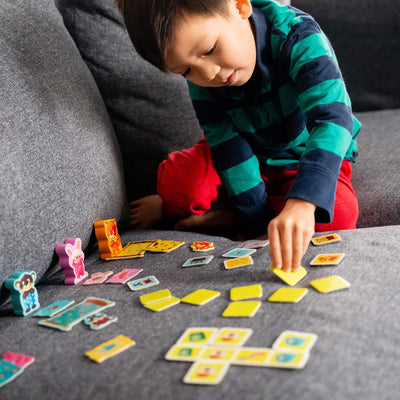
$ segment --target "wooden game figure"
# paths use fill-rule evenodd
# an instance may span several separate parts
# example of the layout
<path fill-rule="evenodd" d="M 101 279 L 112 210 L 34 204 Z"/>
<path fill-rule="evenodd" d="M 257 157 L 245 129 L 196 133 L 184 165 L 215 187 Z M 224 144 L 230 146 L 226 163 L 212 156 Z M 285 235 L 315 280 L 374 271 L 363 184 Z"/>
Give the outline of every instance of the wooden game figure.
<path fill-rule="evenodd" d="M 84 262 L 84 253 L 81 248 L 81 238 L 71 238 L 66 240 L 64 244 L 57 245 L 55 250 L 59 258 L 59 265 L 63 268 L 65 276 L 64 283 L 70 285 L 74 285 L 86 278 L 89 272 L 85 271 Z"/>
<path fill-rule="evenodd" d="M 36 276 L 36 272 L 32 271 L 14 272 L 5 282 L 5 286 L 11 293 L 11 301 L 14 308 L 14 313 L 18 315 L 27 315 L 41 307 L 38 300 L 38 293 L 35 286 Z"/>
<path fill-rule="evenodd" d="M 98 243 L 99 250 L 101 254 L 101 258 L 104 259 L 113 257 L 122 251 L 121 240 L 118 231 L 116 221 L 115 219 L 109 219 L 107 220 L 101 220 L 94 223 L 95 233 Z"/>

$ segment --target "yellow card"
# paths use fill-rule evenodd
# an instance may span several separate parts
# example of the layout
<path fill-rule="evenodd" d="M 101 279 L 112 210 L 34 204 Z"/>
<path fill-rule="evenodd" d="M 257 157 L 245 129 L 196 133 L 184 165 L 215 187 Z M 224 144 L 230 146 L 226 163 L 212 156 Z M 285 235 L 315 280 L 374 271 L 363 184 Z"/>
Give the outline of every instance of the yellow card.
<path fill-rule="evenodd" d="M 335 275 L 336 276 L 331 276 L 312 281 L 310 283 L 315 289 L 322 293 L 326 293 L 339 290 L 348 288 L 350 287 L 350 283 L 343 278 L 339 276 Z"/>
<path fill-rule="evenodd" d="M 112 339 L 103 343 L 95 348 L 85 353 L 87 357 L 98 363 L 100 363 L 111 357 L 116 355 L 137 343 L 124 335 L 120 335 Z"/>
<path fill-rule="evenodd" d="M 316 237 L 312 238 L 311 241 L 314 245 L 318 246 L 319 245 L 323 245 L 338 242 L 342 240 L 340 236 L 337 234 L 329 234 L 324 236 Z"/>
<path fill-rule="evenodd" d="M 255 285 L 245 286 L 232 288 L 230 291 L 230 296 L 232 301 L 248 299 L 253 298 L 258 298 L 262 297 L 262 287 L 259 283 Z"/>
<path fill-rule="evenodd" d="M 299 369 L 303 368 L 308 360 L 310 352 L 299 352 L 289 351 L 277 350 L 272 352 L 271 356 L 267 362 L 267 367 L 287 368 L 294 369 Z"/>
<path fill-rule="evenodd" d="M 280 302 L 297 303 L 308 293 L 308 289 L 304 288 L 281 288 L 276 291 L 269 297 L 268 301 L 273 302 Z"/>
<path fill-rule="evenodd" d="M 221 293 L 217 291 L 215 291 L 204 289 L 200 289 L 188 295 L 181 299 L 182 302 L 188 303 L 196 305 L 203 305 L 209 302 L 218 297 Z"/>
<path fill-rule="evenodd" d="M 320 254 L 315 257 L 310 263 L 311 266 L 334 265 L 338 265 L 343 259 L 345 255 L 344 253 L 340 253 L 336 254 Z"/>
<path fill-rule="evenodd" d="M 204 349 L 204 350 L 201 354 L 200 358 L 199 359 L 203 361 L 221 361 L 228 362 L 232 360 L 238 350 L 235 348 L 230 348 L 212 347 L 208 347 Z"/>
<path fill-rule="evenodd" d="M 143 306 L 153 311 L 158 312 L 162 311 L 166 309 L 176 305 L 180 303 L 180 299 L 175 297 L 171 297 L 166 299 L 146 304 Z"/>
<path fill-rule="evenodd" d="M 253 317 L 261 306 L 261 301 L 237 301 L 229 304 L 227 308 L 224 311 L 222 315 L 224 317 Z"/>
<path fill-rule="evenodd" d="M 317 340 L 318 336 L 313 333 L 302 332 L 296 331 L 291 331 L 287 330 L 282 332 L 279 336 L 274 343 L 272 347 L 276 349 L 287 350 L 310 351 L 313 346 Z"/>
<path fill-rule="evenodd" d="M 214 385 L 218 384 L 222 381 L 226 374 L 229 368 L 229 363 L 223 362 L 215 362 L 199 361 L 194 363 L 187 373 L 183 378 L 183 382 L 189 384 L 197 384 Z"/>
<path fill-rule="evenodd" d="M 167 299 L 172 297 L 171 292 L 167 289 L 163 289 L 140 296 L 140 300 L 143 305 L 147 305 L 151 303 Z"/>
<path fill-rule="evenodd" d="M 204 347 L 200 346 L 196 346 L 174 345 L 168 352 L 165 357 L 165 359 L 175 361 L 195 361 L 199 356 L 202 351 L 203 353 Z"/>
<path fill-rule="evenodd" d="M 185 331 L 178 340 L 176 344 L 187 345 L 204 345 L 211 341 L 216 335 L 219 329 L 215 328 L 211 328 L 193 327 L 185 330 Z"/>
<path fill-rule="evenodd" d="M 295 285 L 297 283 L 307 275 L 307 271 L 301 265 L 299 268 L 296 272 L 286 272 L 281 269 L 278 269 L 271 265 L 270 269 L 280 278 L 286 283 L 291 286 Z"/>
<path fill-rule="evenodd" d="M 252 329 L 248 328 L 235 328 L 225 327 L 220 329 L 217 336 L 212 340 L 210 344 L 216 346 L 227 346 L 234 347 L 243 346 L 247 340 L 253 333 Z"/>
<path fill-rule="evenodd" d="M 244 256 L 246 257 L 241 257 L 224 261 L 225 270 L 226 269 L 232 269 L 242 267 L 253 264 L 253 260 L 251 256 Z"/>
<path fill-rule="evenodd" d="M 156 252 L 169 252 L 179 247 L 185 243 L 184 241 L 161 240 L 157 240 L 156 243 L 146 249 L 147 251 Z"/>
<path fill-rule="evenodd" d="M 259 366 L 268 366 L 267 362 L 271 354 L 272 349 L 265 348 L 243 347 L 236 353 L 235 357 L 232 361 L 232 364 L 238 365 Z"/>

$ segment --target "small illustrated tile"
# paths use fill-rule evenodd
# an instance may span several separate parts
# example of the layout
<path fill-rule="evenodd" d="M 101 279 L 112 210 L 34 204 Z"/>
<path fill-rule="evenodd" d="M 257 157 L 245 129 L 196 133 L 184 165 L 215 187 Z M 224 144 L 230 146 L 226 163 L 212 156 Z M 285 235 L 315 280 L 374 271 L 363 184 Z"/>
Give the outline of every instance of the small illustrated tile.
<path fill-rule="evenodd" d="M 287 350 L 310 351 L 318 339 L 317 335 L 313 333 L 294 331 L 287 330 L 282 332 L 275 341 L 272 346 L 274 349 Z"/>
<path fill-rule="evenodd" d="M 120 272 L 114 275 L 105 282 L 108 283 L 124 284 L 144 270 L 142 269 L 125 269 Z"/>
<path fill-rule="evenodd" d="M 327 235 L 321 236 L 312 238 L 311 241 L 313 244 L 317 246 L 329 244 L 339 242 L 342 240 L 340 236 L 337 234 L 329 234 Z"/>
<path fill-rule="evenodd" d="M 244 328 L 222 327 L 218 332 L 214 339 L 209 344 L 213 346 L 223 347 L 227 346 L 230 347 L 238 347 L 243 346 L 248 339 L 253 333 L 252 329 L 248 328 Z"/>
<path fill-rule="evenodd" d="M 303 299 L 306 295 L 308 293 L 308 289 L 306 288 L 281 288 L 277 290 L 268 298 L 268 301 L 273 302 L 278 302 L 297 303 Z"/>
<path fill-rule="evenodd" d="M 197 305 L 203 305 L 213 300 L 218 297 L 221 293 L 217 291 L 215 291 L 204 289 L 199 289 L 181 299 L 181 301 L 187 303 Z"/>
<path fill-rule="evenodd" d="M 205 361 L 231 362 L 238 350 L 237 348 L 232 348 L 216 347 L 208 346 L 210 347 L 205 347 L 198 360 Z"/>
<path fill-rule="evenodd" d="M 327 293 L 339 290 L 346 289 L 350 287 L 350 283 L 343 278 L 339 276 L 335 275 L 337 276 L 331 276 L 315 280 L 310 282 L 311 285 L 317 290 L 322 293 Z"/>
<path fill-rule="evenodd" d="M 5 385 L 14 379 L 20 374 L 24 371 L 24 369 L 20 367 L 19 367 L 13 363 L 5 360 L 4 359 L 0 359 L 0 387 L 4 386 Z"/>
<path fill-rule="evenodd" d="M 245 249 L 256 249 L 264 247 L 268 245 L 269 244 L 269 240 L 265 240 L 261 241 L 253 241 L 245 244 L 242 248 Z"/>
<path fill-rule="evenodd" d="M 187 345 L 173 345 L 167 353 L 165 357 L 166 360 L 175 361 L 185 361 L 183 362 L 189 361 L 191 362 L 197 360 L 202 352 L 203 352 L 204 348 L 203 346 Z"/>
<path fill-rule="evenodd" d="M 230 297 L 232 301 L 242 300 L 254 298 L 261 298 L 263 293 L 261 284 L 255 284 L 257 285 L 253 285 L 238 287 L 232 288 L 230 291 Z"/>
<path fill-rule="evenodd" d="M 202 241 L 204 242 L 196 241 L 191 245 L 191 249 L 194 251 L 208 251 L 212 249 L 214 249 L 214 245 L 212 242 L 208 242 Z"/>
<path fill-rule="evenodd" d="M 253 317 L 257 312 L 261 305 L 261 301 L 237 301 L 229 304 L 222 314 L 223 317 Z"/>
<path fill-rule="evenodd" d="M 183 267 L 193 267 L 198 266 L 205 265 L 209 264 L 214 257 L 213 255 L 208 255 L 210 256 L 204 256 L 191 258 L 186 261 L 183 265 Z"/>
<path fill-rule="evenodd" d="M 225 269 L 231 270 L 232 269 L 243 267 L 250 265 L 253 265 L 253 260 L 251 256 L 246 256 L 244 257 L 236 258 L 224 261 L 224 265 Z"/>
<path fill-rule="evenodd" d="M 151 246 L 147 248 L 147 251 L 154 252 L 169 252 L 174 250 L 181 246 L 186 242 L 182 241 L 164 240 L 157 240 L 157 242 Z"/>
<path fill-rule="evenodd" d="M 267 362 L 272 352 L 272 349 L 267 348 L 247 347 L 243 347 L 239 349 L 232 361 L 232 365 L 242 365 L 249 366 L 266 367 L 268 366 Z"/>
<path fill-rule="evenodd" d="M 309 352 L 299 352 L 284 350 L 273 350 L 270 357 L 267 362 L 269 367 L 283 368 L 292 369 L 299 369 L 303 368 L 306 364 L 309 358 Z"/>
<path fill-rule="evenodd" d="M 158 285 L 159 283 L 158 279 L 154 276 L 148 276 L 143 278 L 128 282 L 127 284 L 129 288 L 133 291 L 137 291 L 145 289 L 154 286 Z"/>
<path fill-rule="evenodd" d="M 59 313 L 76 302 L 73 300 L 58 300 L 56 301 L 55 301 L 51 304 L 45 307 L 38 310 L 33 316 L 38 317 L 51 317 Z"/>
<path fill-rule="evenodd" d="M 281 269 L 276 268 L 272 265 L 270 266 L 271 270 L 281 279 L 286 283 L 291 286 L 295 285 L 297 283 L 307 275 L 307 271 L 301 265 L 299 268 L 296 272 L 286 272 Z"/>
<path fill-rule="evenodd" d="M 109 324 L 117 322 L 118 318 L 114 316 L 109 316 L 103 313 L 97 313 L 97 314 L 86 317 L 83 321 L 86 325 L 88 325 L 90 329 L 94 330 L 98 330 L 103 328 L 109 325 Z"/>
<path fill-rule="evenodd" d="M 191 328 L 186 329 L 179 339 L 178 338 L 177 344 L 184 345 L 206 345 L 211 342 L 218 333 L 218 328 L 189 327 Z"/>
<path fill-rule="evenodd" d="M 338 253 L 336 254 L 320 254 L 315 257 L 310 263 L 311 266 L 326 266 L 337 265 L 342 261 L 346 254 L 342 253 Z"/>
<path fill-rule="evenodd" d="M 97 272 L 92 274 L 90 278 L 84 281 L 83 285 L 89 285 L 100 284 L 106 281 L 109 276 L 113 274 L 113 271 L 108 271 L 104 272 Z"/>
<path fill-rule="evenodd" d="M 32 356 L 21 353 L 17 353 L 8 351 L 4 353 L 3 358 L 4 360 L 12 363 L 17 366 L 21 368 L 25 368 L 32 364 L 35 360 L 36 359 Z"/>
<path fill-rule="evenodd" d="M 223 254 L 222 257 L 234 258 L 248 256 L 256 252 L 256 250 L 254 249 L 239 248 L 235 248 Z"/>
<path fill-rule="evenodd" d="M 222 381 L 226 374 L 229 368 L 229 363 L 223 362 L 197 361 L 192 365 L 187 373 L 183 378 L 183 382 L 187 384 L 212 385 L 217 385 Z"/>
<path fill-rule="evenodd" d="M 180 303 L 180 299 L 172 296 L 172 297 L 163 300 L 157 301 L 150 303 L 144 305 L 144 307 L 151 310 L 151 311 L 158 312 L 163 311 L 176 305 Z"/>
<path fill-rule="evenodd" d="M 140 302 L 144 305 L 151 304 L 151 303 L 167 299 L 172 297 L 172 295 L 169 289 L 164 289 L 157 291 L 153 292 L 140 296 Z"/>
<path fill-rule="evenodd" d="M 101 363 L 109 358 L 114 356 L 118 354 L 132 346 L 136 345 L 135 341 L 130 339 L 130 338 L 123 335 L 120 335 L 108 341 L 103 343 L 91 350 L 85 353 L 86 356 L 97 363 Z"/>

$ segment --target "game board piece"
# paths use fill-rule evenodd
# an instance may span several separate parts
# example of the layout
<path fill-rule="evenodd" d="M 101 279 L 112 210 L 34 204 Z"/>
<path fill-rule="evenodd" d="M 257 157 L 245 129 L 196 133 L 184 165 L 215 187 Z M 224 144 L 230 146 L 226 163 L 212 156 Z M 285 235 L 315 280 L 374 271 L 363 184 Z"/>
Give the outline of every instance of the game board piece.
<path fill-rule="evenodd" d="M 244 257 L 236 258 L 224 261 L 224 267 L 229 270 L 232 269 L 243 267 L 254 264 L 253 260 L 251 256 L 246 256 Z"/>
<path fill-rule="evenodd" d="M 0 359 L 0 387 L 4 386 L 5 385 L 14 379 L 24 371 L 24 368 L 19 367 L 13 363 L 7 361 L 3 359 Z"/>
<path fill-rule="evenodd" d="M 335 254 L 320 254 L 315 257 L 310 263 L 311 266 L 327 266 L 338 265 L 343 259 L 345 255 L 344 253 L 339 253 Z"/>
<path fill-rule="evenodd" d="M 154 252 L 169 252 L 174 250 L 181 246 L 186 242 L 182 241 L 164 240 L 163 240 L 158 240 L 158 241 L 147 249 L 147 251 Z"/>
<path fill-rule="evenodd" d="M 192 365 L 187 373 L 183 378 L 183 382 L 187 384 L 215 385 L 219 384 L 225 376 L 229 368 L 229 363 L 221 362 L 209 362 L 197 361 Z"/>
<path fill-rule="evenodd" d="M 273 302 L 277 302 L 296 303 L 300 302 L 304 296 L 308 293 L 308 289 L 306 288 L 281 288 L 277 290 L 268 298 L 268 301 Z"/>
<path fill-rule="evenodd" d="M 316 342 L 318 337 L 316 334 L 312 333 L 303 332 L 287 330 L 282 332 L 275 341 L 272 346 L 274 349 L 287 350 L 296 350 L 305 352 L 306 351 L 310 351 Z"/>
<path fill-rule="evenodd" d="M 74 285 L 78 283 L 87 277 L 89 272 L 85 271 L 84 260 L 84 253 L 81 248 L 81 238 L 71 238 L 66 240 L 64 244 L 58 244 L 55 249 L 56 252 L 59 257 L 59 263 L 61 267 L 64 271 L 65 278 L 64 283 L 68 285 Z"/>
<path fill-rule="evenodd" d="M 134 280 L 127 283 L 128 287 L 133 291 L 137 291 L 154 286 L 159 284 L 159 283 L 158 279 L 154 276 L 148 276 L 141 279 Z"/>
<path fill-rule="evenodd" d="M 120 272 L 116 274 L 106 281 L 105 283 L 110 283 L 125 284 L 126 282 L 134 277 L 144 270 L 142 269 L 125 269 Z"/>
<path fill-rule="evenodd" d="M 66 309 L 68 307 L 72 305 L 76 301 L 72 300 L 58 300 L 45 307 L 40 309 L 32 316 L 37 317 L 51 317 Z"/>
<path fill-rule="evenodd" d="M 332 243 L 340 242 L 342 240 L 340 236 L 337 234 L 330 234 L 322 236 L 312 238 L 311 241 L 313 244 L 317 246 L 324 245 Z"/>
<path fill-rule="evenodd" d="M 268 366 L 267 362 L 270 357 L 272 350 L 267 348 L 248 347 L 244 347 L 239 349 L 234 358 L 231 362 L 233 366 L 234 365 L 254 366 L 259 367 L 266 367 Z"/>
<path fill-rule="evenodd" d="M 183 265 L 183 267 L 193 267 L 198 266 L 205 265 L 209 264 L 214 257 L 213 255 L 208 255 L 210 256 L 205 256 L 192 258 L 188 259 Z"/>
<path fill-rule="evenodd" d="M 248 328 L 240 328 L 224 327 L 219 330 L 217 335 L 211 340 L 209 344 L 213 346 L 223 347 L 227 346 L 232 347 L 239 347 L 244 345 L 244 344 L 253 333 L 252 329 Z"/>
<path fill-rule="evenodd" d="M 84 323 L 89 326 L 90 329 L 94 330 L 98 330 L 103 328 L 107 326 L 112 323 L 118 322 L 118 318 L 114 316 L 109 316 L 103 313 L 96 313 L 98 314 L 91 315 L 87 317 L 83 320 Z"/>
<path fill-rule="evenodd" d="M 223 317 L 253 317 L 261 306 L 261 301 L 237 301 L 229 304 L 222 314 Z"/>
<path fill-rule="evenodd" d="M 143 305 L 151 304 L 151 303 L 167 299 L 172 297 L 171 292 L 167 289 L 157 291 L 153 292 L 143 295 L 139 297 L 140 301 Z"/>
<path fill-rule="evenodd" d="M 205 304 L 213 300 L 218 297 L 221 293 L 217 291 L 215 291 L 204 289 L 200 289 L 182 298 L 181 301 L 187 303 L 200 306 Z"/>
<path fill-rule="evenodd" d="M 218 328 L 200 327 L 191 327 L 186 329 L 178 340 L 176 344 L 183 345 L 206 345 L 211 342 L 218 333 Z"/>
<path fill-rule="evenodd" d="M 233 348 L 215 347 L 209 346 L 211 347 L 205 347 L 201 353 L 199 357 L 199 361 L 207 362 L 208 361 L 212 361 L 225 362 L 229 363 L 234 357 L 238 350 L 237 348 Z"/>
<path fill-rule="evenodd" d="M 242 248 L 245 249 L 256 249 L 264 247 L 268 245 L 269 244 L 269 240 L 264 240 L 260 241 L 253 241 L 245 244 Z"/>
<path fill-rule="evenodd" d="M 317 290 L 322 293 L 327 293 L 339 290 L 346 289 L 350 287 L 350 283 L 343 278 L 339 276 L 335 275 L 337 276 L 331 276 L 311 281 L 310 284 Z"/>
<path fill-rule="evenodd" d="M 118 232 L 116 220 L 114 219 L 110 219 L 106 220 L 102 220 L 94 222 L 95 235 L 97 239 L 100 253 L 103 260 L 107 258 L 112 257 L 119 253 L 122 249 L 121 241 L 120 236 Z"/>
<path fill-rule="evenodd" d="M 92 274 L 90 278 L 83 282 L 83 285 L 89 285 L 100 284 L 106 281 L 109 276 L 113 274 L 113 271 L 108 271 L 104 272 L 97 272 Z"/>
<path fill-rule="evenodd" d="M 144 256 L 145 251 L 153 244 L 157 242 L 154 240 L 148 240 L 150 241 L 130 242 L 126 245 L 115 255 L 111 257 L 106 257 L 105 260 L 107 261 L 124 259 L 139 258 Z"/>
<path fill-rule="evenodd" d="M 135 345 L 136 343 L 135 341 L 130 339 L 130 338 L 123 335 L 119 335 L 114 338 L 106 342 L 105 342 L 89 351 L 85 353 L 86 356 L 97 363 L 101 363 L 109 358 L 114 356 L 129 348 L 130 347 Z"/>
<path fill-rule="evenodd" d="M 277 269 L 272 264 L 270 268 L 272 272 L 273 272 L 281 279 L 286 283 L 291 286 L 295 285 L 297 283 L 307 275 L 307 271 L 301 265 L 299 268 L 296 272 L 286 272 L 281 269 Z"/>
<path fill-rule="evenodd" d="M 82 302 L 77 304 L 72 307 L 67 309 L 53 317 L 52 318 L 39 321 L 39 325 L 46 326 L 52 328 L 58 329 L 64 331 L 69 331 L 77 324 L 85 318 L 90 315 L 95 314 L 107 308 L 114 306 L 115 302 L 109 300 L 92 297 L 90 297 Z"/>
<path fill-rule="evenodd" d="M 21 368 L 26 368 L 32 364 L 35 360 L 36 359 L 32 356 L 20 353 L 18 353 L 7 351 L 3 356 L 3 360 L 12 363 L 18 367 Z"/>
<path fill-rule="evenodd" d="M 256 249 L 236 248 L 235 248 L 223 254 L 222 257 L 235 258 L 249 256 L 257 251 L 256 250 Z"/>
<path fill-rule="evenodd" d="M 180 299 L 172 296 L 172 297 L 162 300 L 157 301 L 150 303 L 144 305 L 144 307 L 149 309 L 155 312 L 159 312 L 169 308 L 176 305 L 180 303 Z"/>
<path fill-rule="evenodd" d="M 284 368 L 293 369 L 299 369 L 303 368 L 306 364 L 309 358 L 309 352 L 299 352 L 284 350 L 273 350 L 270 357 L 267 362 L 268 367 Z"/>
<path fill-rule="evenodd" d="M 35 286 L 36 276 L 37 276 L 35 271 L 19 271 L 13 273 L 5 282 L 5 286 L 11 293 L 11 301 L 14 308 L 14 313 L 17 315 L 21 315 L 25 316 L 40 308 L 40 304 L 38 298 L 38 293 Z"/>
<path fill-rule="evenodd" d="M 204 347 L 191 345 L 190 346 L 180 345 L 175 345 L 166 353 L 165 359 L 171 361 L 194 361 L 198 359 L 200 355 L 204 350 Z"/>
<path fill-rule="evenodd" d="M 255 284 L 257 285 L 253 285 L 238 287 L 232 288 L 230 291 L 230 297 L 232 301 L 242 300 L 254 298 L 261 298 L 263 293 L 261 284 Z"/>
<path fill-rule="evenodd" d="M 214 244 L 211 242 L 200 242 L 196 241 L 190 246 L 193 251 L 208 251 L 212 249 L 214 249 Z"/>

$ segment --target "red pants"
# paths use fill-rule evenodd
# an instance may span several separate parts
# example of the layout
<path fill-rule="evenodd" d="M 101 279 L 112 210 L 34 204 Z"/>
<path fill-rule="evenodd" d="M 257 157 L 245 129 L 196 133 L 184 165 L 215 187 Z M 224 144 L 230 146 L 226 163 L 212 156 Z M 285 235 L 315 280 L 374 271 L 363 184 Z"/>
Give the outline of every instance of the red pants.
<path fill-rule="evenodd" d="M 165 212 L 167 216 L 178 218 L 186 217 L 192 214 L 202 214 L 211 209 L 211 204 L 220 198 L 221 181 L 212 163 L 210 149 L 206 141 L 202 139 L 192 148 L 178 152 L 171 153 L 168 158 L 160 164 L 158 171 L 157 191 L 163 202 Z M 315 223 L 315 232 L 350 229 L 355 229 L 358 216 L 358 201 L 351 184 L 351 165 L 349 161 L 343 161 L 337 183 L 333 220 L 329 223 Z M 285 205 L 285 198 L 296 176 L 297 169 L 287 170 L 281 170 L 270 167 L 262 167 L 261 172 L 261 177 L 265 183 L 268 198 L 277 216 Z"/>

